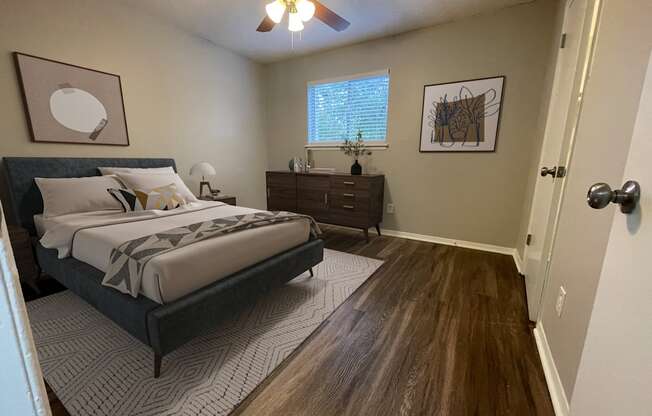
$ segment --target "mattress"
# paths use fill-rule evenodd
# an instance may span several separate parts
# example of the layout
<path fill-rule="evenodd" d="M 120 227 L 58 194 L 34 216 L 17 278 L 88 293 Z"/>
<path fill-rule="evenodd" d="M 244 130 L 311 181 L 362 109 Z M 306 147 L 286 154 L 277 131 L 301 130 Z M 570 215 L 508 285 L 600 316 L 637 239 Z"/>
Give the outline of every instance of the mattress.
<path fill-rule="evenodd" d="M 307 220 L 281 223 L 242 231 L 202 241 L 159 255 L 146 264 L 143 274 L 141 294 L 154 301 L 163 304 L 171 302 L 243 269 L 308 241 L 310 234 L 310 226 Z M 116 211 L 100 211 L 91 213 L 75 214 L 52 218 L 35 217 L 35 224 L 43 245 L 59 249 L 60 254 L 69 255 L 98 269 L 105 272 L 109 264 L 109 257 L 112 249 L 127 241 L 178 227 L 213 219 L 255 212 L 255 209 L 232 206 L 217 202 L 197 202 L 191 208 L 143 213 L 141 218 Z M 55 237 L 71 234 L 69 247 L 57 246 L 53 241 L 66 241 Z"/>

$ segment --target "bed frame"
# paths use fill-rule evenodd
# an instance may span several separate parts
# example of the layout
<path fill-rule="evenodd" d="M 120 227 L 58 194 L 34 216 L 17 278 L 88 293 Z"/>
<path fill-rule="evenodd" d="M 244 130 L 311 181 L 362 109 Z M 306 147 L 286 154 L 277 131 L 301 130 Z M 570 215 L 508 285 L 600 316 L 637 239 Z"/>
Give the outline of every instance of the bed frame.
<path fill-rule="evenodd" d="M 159 377 L 162 357 L 194 338 L 205 333 L 232 315 L 234 308 L 253 301 L 259 295 L 284 284 L 308 270 L 312 273 L 312 268 L 323 260 L 323 240 L 315 239 L 231 275 L 173 302 L 161 305 L 141 295 L 135 298 L 101 284 L 104 273 L 94 267 L 70 257 L 61 260 L 57 258 L 57 250 L 43 248 L 34 237 L 34 243 L 37 260 L 43 272 L 53 277 L 132 335 L 151 348 L 154 353 L 154 377 Z M 99 175 L 98 166 L 147 168 L 172 166 L 176 170 L 175 160 L 171 159 L 79 158 L 32 158 L 4 157 L 3 161 L 14 218 L 16 223 L 27 229 L 32 236 L 36 236 L 33 216 L 43 212 L 43 201 L 34 181 L 34 177 L 79 177 Z"/>

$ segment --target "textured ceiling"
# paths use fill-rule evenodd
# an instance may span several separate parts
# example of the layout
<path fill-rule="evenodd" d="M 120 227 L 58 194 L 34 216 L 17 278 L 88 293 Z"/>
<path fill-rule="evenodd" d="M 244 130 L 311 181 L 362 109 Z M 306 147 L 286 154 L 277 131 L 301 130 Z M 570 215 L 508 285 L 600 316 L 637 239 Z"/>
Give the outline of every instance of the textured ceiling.
<path fill-rule="evenodd" d="M 203 38 L 260 62 L 269 62 L 304 54 L 416 29 L 518 4 L 525 3 L 533 0 L 321 0 L 324 4 L 351 22 L 351 26 L 344 32 L 336 32 L 315 19 L 307 23 L 301 41 L 296 34 L 293 49 L 290 33 L 287 29 L 287 17 L 271 33 L 259 33 L 255 30 L 265 14 L 265 4 L 272 0 L 121 0 L 126 4 L 166 20 L 183 29 Z"/>

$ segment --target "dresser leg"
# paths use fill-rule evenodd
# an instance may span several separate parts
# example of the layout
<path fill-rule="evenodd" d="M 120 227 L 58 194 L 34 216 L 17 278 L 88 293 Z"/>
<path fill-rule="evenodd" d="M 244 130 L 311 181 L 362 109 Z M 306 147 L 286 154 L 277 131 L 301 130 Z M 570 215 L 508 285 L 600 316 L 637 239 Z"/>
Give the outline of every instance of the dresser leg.
<path fill-rule="evenodd" d="M 154 352 L 154 378 L 159 378 L 160 376 L 161 367 L 162 359 L 162 355 L 158 353 Z"/>
<path fill-rule="evenodd" d="M 313 268 L 310 268 L 309 271 L 311 277 L 315 277 L 314 276 Z"/>
<path fill-rule="evenodd" d="M 381 236 L 381 232 L 379 226 L 379 224 L 376 224 L 375 226 L 377 233 L 378 236 Z"/>
<path fill-rule="evenodd" d="M 363 230 L 366 242 L 369 243 L 370 239 L 369 238 L 368 228 L 366 228 Z"/>

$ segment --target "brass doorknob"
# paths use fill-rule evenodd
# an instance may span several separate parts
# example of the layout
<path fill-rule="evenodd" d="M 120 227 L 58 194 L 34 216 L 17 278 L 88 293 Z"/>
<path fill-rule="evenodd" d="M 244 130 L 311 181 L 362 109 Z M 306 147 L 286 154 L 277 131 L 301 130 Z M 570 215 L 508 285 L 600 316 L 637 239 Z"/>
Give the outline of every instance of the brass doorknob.
<path fill-rule="evenodd" d="M 621 212 L 628 214 L 632 213 L 636 207 L 640 199 L 640 185 L 635 181 L 627 181 L 623 186 L 621 190 L 612 190 L 608 184 L 604 183 L 597 183 L 591 186 L 587 194 L 587 201 L 589 206 L 595 209 L 603 209 L 611 203 L 615 203 L 621 205 Z"/>

